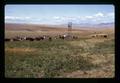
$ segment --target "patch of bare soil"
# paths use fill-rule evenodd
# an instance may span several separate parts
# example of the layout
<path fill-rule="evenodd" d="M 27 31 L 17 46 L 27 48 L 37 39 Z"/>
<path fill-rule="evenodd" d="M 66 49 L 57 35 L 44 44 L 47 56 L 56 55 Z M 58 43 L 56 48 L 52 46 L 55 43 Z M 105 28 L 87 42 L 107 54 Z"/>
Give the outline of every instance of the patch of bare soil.
<path fill-rule="evenodd" d="M 38 49 L 32 48 L 6 48 L 5 51 L 16 52 L 33 52 L 37 50 Z"/>
<path fill-rule="evenodd" d="M 80 71 L 82 70 L 75 71 L 71 73 L 65 73 L 63 76 L 66 78 L 113 78 L 114 77 L 114 73 L 115 73 L 113 69 L 111 72 L 111 68 L 107 66 L 106 67 L 99 69 L 95 69 L 87 71 Z M 110 69 L 109 70 L 109 68 L 110 68 Z"/>

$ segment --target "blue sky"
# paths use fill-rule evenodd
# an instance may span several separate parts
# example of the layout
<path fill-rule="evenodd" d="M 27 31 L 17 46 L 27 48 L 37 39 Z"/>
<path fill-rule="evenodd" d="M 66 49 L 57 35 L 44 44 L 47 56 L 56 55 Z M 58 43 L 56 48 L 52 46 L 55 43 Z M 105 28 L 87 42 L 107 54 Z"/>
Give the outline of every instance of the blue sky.
<path fill-rule="evenodd" d="M 6 5 L 5 8 L 5 22 L 12 23 L 25 23 L 42 24 L 64 24 L 70 21 L 74 23 L 92 23 L 90 24 L 103 23 L 114 22 L 114 18 L 115 18 L 114 14 L 115 10 L 114 9 L 114 5 L 72 5 L 59 5 L 55 4 L 57 5 Z"/>

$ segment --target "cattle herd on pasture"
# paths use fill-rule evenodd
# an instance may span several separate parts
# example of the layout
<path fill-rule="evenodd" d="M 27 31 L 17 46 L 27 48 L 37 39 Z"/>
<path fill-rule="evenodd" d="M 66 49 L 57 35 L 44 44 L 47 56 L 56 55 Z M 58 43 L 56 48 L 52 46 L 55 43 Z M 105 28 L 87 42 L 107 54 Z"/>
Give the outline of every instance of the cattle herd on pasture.
<path fill-rule="evenodd" d="M 5 41 L 25 41 L 23 40 L 32 41 L 36 41 L 47 40 L 51 41 L 55 39 L 70 40 L 68 39 L 73 40 L 79 39 L 79 37 L 78 36 L 64 35 L 59 35 L 55 37 L 53 37 L 46 35 L 42 35 L 44 36 L 32 37 L 23 37 L 17 36 L 13 38 L 5 38 Z M 106 38 L 109 36 L 106 34 L 96 34 L 91 36 L 93 38 Z"/>
<path fill-rule="evenodd" d="M 44 36 L 32 37 L 23 37 L 17 36 L 13 38 L 5 38 L 5 41 L 25 41 L 23 40 L 32 41 L 36 41 L 47 40 L 52 41 L 54 39 L 64 39 L 62 40 L 69 39 L 78 39 L 78 36 L 73 36 L 65 35 L 61 35 L 54 37 L 53 37 L 46 35 L 42 35 Z"/>
<path fill-rule="evenodd" d="M 107 38 L 109 36 L 106 34 L 96 34 L 92 35 L 92 38 Z"/>

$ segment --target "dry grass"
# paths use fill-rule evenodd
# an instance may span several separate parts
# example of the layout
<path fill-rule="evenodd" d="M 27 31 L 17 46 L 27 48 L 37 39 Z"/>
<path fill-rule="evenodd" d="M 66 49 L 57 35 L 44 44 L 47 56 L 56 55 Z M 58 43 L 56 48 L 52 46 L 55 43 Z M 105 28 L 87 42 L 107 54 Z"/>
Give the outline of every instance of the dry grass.
<path fill-rule="evenodd" d="M 65 73 L 63 74 L 63 77 L 67 77 L 67 78 L 113 78 L 115 75 L 114 74 L 115 74 L 115 54 L 109 54 L 109 53 L 107 53 L 107 50 L 106 53 L 96 53 L 94 54 L 94 52 L 91 54 L 92 49 L 95 48 L 94 50 L 95 51 L 95 50 L 99 50 L 96 48 L 96 45 L 99 45 L 100 46 L 99 48 L 101 47 L 101 49 L 98 49 L 101 50 L 102 48 L 105 49 L 105 47 L 103 48 L 103 46 L 105 46 L 106 45 L 105 42 L 110 43 L 109 41 L 111 41 L 111 39 L 112 37 L 107 39 L 101 38 L 100 40 L 99 38 L 91 38 L 91 39 L 85 39 L 85 40 L 81 40 L 81 41 L 70 41 L 69 44 L 73 46 L 79 46 L 79 47 L 83 47 L 85 49 L 86 52 L 85 53 L 81 53 L 77 55 L 77 56 L 81 56 L 87 59 L 87 60 L 89 60 L 90 62 L 95 65 L 99 65 L 99 68 L 93 69 L 92 70 L 87 70 L 87 71 L 81 71 L 82 70 L 74 71 L 74 72 Z M 104 45 L 102 46 L 102 42 Z M 108 47 L 108 48 L 112 48 L 112 47 Z M 101 45 L 97 44 L 100 43 Z M 109 51 L 111 51 L 109 50 Z M 104 50 L 103 51 L 104 51 Z M 75 56 L 76 56 L 76 55 Z M 61 77 L 62 77 L 62 76 Z"/>
<path fill-rule="evenodd" d="M 103 42 L 107 40 L 108 40 L 110 39 L 102 38 L 90 38 L 92 39 L 87 39 L 86 41 L 92 44 Z"/>
<path fill-rule="evenodd" d="M 114 30 L 110 29 L 106 29 L 102 30 L 102 29 L 93 30 L 87 29 L 89 30 L 84 30 L 72 31 L 72 34 L 80 37 L 80 39 L 71 41 L 58 40 L 54 40 L 50 42 L 48 41 L 35 41 L 31 42 L 27 41 L 10 42 L 6 42 L 5 47 L 5 59 L 6 65 L 5 63 L 6 68 L 5 73 L 7 78 L 8 77 L 33 77 L 37 78 L 48 77 L 54 77 L 79 78 L 111 78 L 115 76 L 115 63 L 114 44 Z M 57 29 L 45 31 L 42 27 L 40 28 L 44 31 L 41 31 L 37 29 L 38 25 L 36 28 L 37 30 L 30 31 L 22 30 L 23 31 L 16 30 L 18 31 L 5 31 L 5 37 L 13 37 L 18 35 L 21 36 L 29 36 L 48 35 L 53 36 L 66 33 L 65 29 L 60 30 L 60 31 Z M 91 38 L 91 35 L 95 34 L 99 34 L 104 33 L 109 35 L 109 37 L 107 38 Z M 34 27 L 32 26 L 29 28 L 31 29 Z M 23 27 L 24 29 L 27 25 Z M 19 56 L 19 55 L 23 55 L 24 56 Z"/>
<path fill-rule="evenodd" d="M 116 72 L 112 71 L 112 73 L 110 69 L 109 71 L 107 66 L 105 69 L 96 69 L 88 71 L 80 71 L 82 70 L 75 71 L 71 73 L 65 73 L 63 76 L 67 78 L 113 78 L 114 76 L 113 72 L 114 73 Z"/>
<path fill-rule="evenodd" d="M 5 48 L 5 51 L 14 52 L 19 52 L 17 53 L 22 52 L 34 52 L 38 49 L 32 48 L 18 48 L 14 47 L 16 48 Z"/>
<path fill-rule="evenodd" d="M 101 55 L 96 55 L 98 56 L 94 55 L 88 55 L 88 53 L 84 53 L 86 54 L 82 54 L 83 57 L 88 59 L 89 61 L 95 65 L 99 65 L 101 67 L 90 70 L 83 70 L 85 71 L 81 70 L 79 70 L 72 72 L 64 73 L 59 77 L 74 78 L 111 78 L 115 77 L 115 68 L 114 70 L 115 66 L 115 63 L 114 65 L 115 61 L 114 54 L 109 54 L 105 56 Z"/>

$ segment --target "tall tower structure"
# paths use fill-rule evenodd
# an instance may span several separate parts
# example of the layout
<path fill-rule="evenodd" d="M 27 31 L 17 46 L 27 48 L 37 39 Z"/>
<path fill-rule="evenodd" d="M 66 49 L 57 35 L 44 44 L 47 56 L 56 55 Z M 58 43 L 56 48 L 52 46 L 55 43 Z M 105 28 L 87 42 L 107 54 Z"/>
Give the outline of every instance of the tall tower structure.
<path fill-rule="evenodd" d="M 72 27 L 72 22 L 68 22 L 68 35 L 71 35 Z"/>

